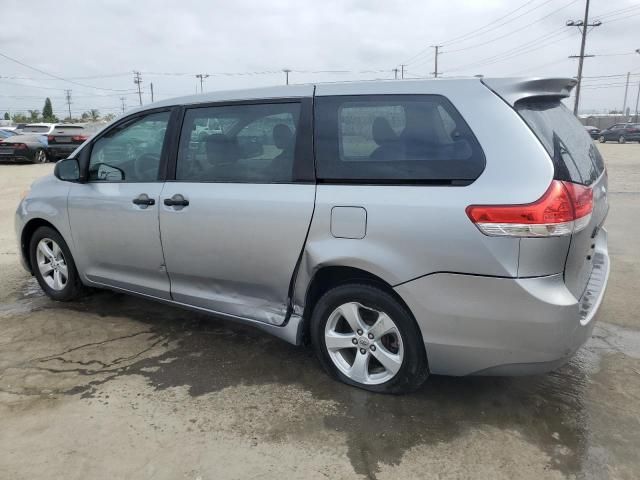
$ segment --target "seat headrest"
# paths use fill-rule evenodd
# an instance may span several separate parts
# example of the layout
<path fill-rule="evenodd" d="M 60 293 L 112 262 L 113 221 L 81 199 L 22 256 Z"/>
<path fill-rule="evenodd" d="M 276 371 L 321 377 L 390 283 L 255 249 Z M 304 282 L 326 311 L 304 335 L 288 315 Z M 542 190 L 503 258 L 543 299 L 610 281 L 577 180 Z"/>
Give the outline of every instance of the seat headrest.
<path fill-rule="evenodd" d="M 386 118 L 382 117 L 376 117 L 373 122 L 372 127 L 372 135 L 373 139 L 378 146 L 391 142 L 396 141 L 398 138 L 397 134 L 394 131 Z"/>
<path fill-rule="evenodd" d="M 273 138 L 275 146 L 280 149 L 285 149 L 290 147 L 293 139 L 293 132 L 287 125 L 283 124 L 276 124 L 273 129 Z"/>

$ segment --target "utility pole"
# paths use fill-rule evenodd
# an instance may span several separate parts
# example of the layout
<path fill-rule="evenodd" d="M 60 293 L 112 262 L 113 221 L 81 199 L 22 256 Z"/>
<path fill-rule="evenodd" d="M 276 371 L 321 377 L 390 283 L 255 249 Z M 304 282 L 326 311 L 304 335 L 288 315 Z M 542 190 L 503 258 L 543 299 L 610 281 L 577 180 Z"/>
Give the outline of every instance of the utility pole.
<path fill-rule="evenodd" d="M 154 100 L 154 91 L 153 84 L 151 81 L 150 86 L 151 101 L 153 104 Z"/>
<path fill-rule="evenodd" d="M 435 45 L 431 47 L 435 49 L 435 57 L 434 61 L 435 63 L 434 67 L 434 71 L 433 73 L 435 78 L 438 78 L 439 73 L 438 68 L 438 58 L 440 53 L 439 49 L 442 48 L 442 45 Z"/>
<path fill-rule="evenodd" d="M 200 93 L 203 93 L 203 83 L 204 79 L 209 78 L 209 74 L 198 74 L 194 76 L 200 80 Z"/>
<path fill-rule="evenodd" d="M 635 122 L 638 122 L 639 120 L 639 110 L 638 112 L 640 97 L 640 82 L 639 80 L 638 87 L 638 91 L 636 100 L 635 113 Z"/>
<path fill-rule="evenodd" d="M 139 103 L 141 107 L 142 105 L 142 99 L 141 82 L 142 84 L 141 73 L 138 71 L 134 71 L 134 82 L 137 86 L 139 98 Z"/>
<path fill-rule="evenodd" d="M 589 24 L 589 12 L 590 0 L 586 0 L 585 7 L 584 19 L 578 21 L 570 20 L 566 22 L 566 26 L 576 26 L 582 33 L 580 55 L 577 56 L 579 60 L 574 111 L 574 115 L 578 115 L 579 102 L 580 98 L 582 76 L 584 57 L 593 57 L 593 55 L 585 55 L 585 49 L 588 27 L 596 27 L 601 25 L 600 21 Z M 576 56 L 570 56 L 569 58 L 576 58 Z"/>
<path fill-rule="evenodd" d="M 401 69 L 401 79 L 404 79 L 404 67 L 407 65 L 403 64 L 402 64 L 400 65 Z"/>
<path fill-rule="evenodd" d="M 73 92 L 69 89 L 68 88 L 65 92 L 66 102 L 68 106 L 69 118 L 70 122 L 72 117 L 71 112 L 71 92 Z"/>
<path fill-rule="evenodd" d="M 125 100 L 126 100 L 124 96 L 122 96 L 121 98 L 120 96 L 122 112 L 124 115 L 126 107 Z"/>
<path fill-rule="evenodd" d="M 630 76 L 630 72 L 627 73 L 625 91 L 624 95 L 623 110 L 622 108 L 623 115 L 626 115 L 627 102 L 627 98 L 629 86 Z"/>
<path fill-rule="evenodd" d="M 394 79 L 397 80 L 398 78 L 398 73 L 399 69 L 398 68 L 395 68 L 391 70 L 394 72 Z"/>
<path fill-rule="evenodd" d="M 285 73 L 285 81 L 286 85 L 289 85 L 289 73 L 292 71 L 289 69 L 285 69 L 281 70 Z"/>

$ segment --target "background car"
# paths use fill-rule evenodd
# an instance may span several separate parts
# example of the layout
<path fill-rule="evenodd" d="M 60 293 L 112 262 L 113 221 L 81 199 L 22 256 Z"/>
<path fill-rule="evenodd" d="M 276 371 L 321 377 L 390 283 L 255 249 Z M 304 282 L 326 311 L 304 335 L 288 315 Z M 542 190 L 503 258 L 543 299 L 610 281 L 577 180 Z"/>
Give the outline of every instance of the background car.
<path fill-rule="evenodd" d="M 18 134 L 13 131 L 4 129 L 0 129 L 0 141 L 1 141 L 7 138 L 17 135 Z"/>
<path fill-rule="evenodd" d="M 41 163 L 46 163 L 48 160 L 46 138 L 39 135 L 29 134 L 24 135 L 14 135 L 0 142 L 0 161 L 20 162 Z"/>
<path fill-rule="evenodd" d="M 46 136 L 52 132 L 56 125 L 57 124 L 51 123 L 30 123 L 32 124 L 27 124 L 21 128 L 19 128 L 21 134 L 31 134 L 29 133 L 44 135 Z"/>
<path fill-rule="evenodd" d="M 51 133 L 47 136 L 48 150 L 50 160 L 55 161 L 62 158 L 66 158 L 71 153 L 80 145 L 94 134 L 97 130 L 96 126 L 83 124 L 61 124 L 55 126 Z"/>
<path fill-rule="evenodd" d="M 640 124 L 636 123 L 626 123 L 622 124 L 616 124 L 600 132 L 598 139 L 600 143 L 604 143 L 607 141 L 616 141 L 619 143 L 624 143 L 628 141 L 640 141 Z"/>
<path fill-rule="evenodd" d="M 586 124 L 585 129 L 593 139 L 598 139 L 600 135 L 601 130 L 599 128 L 592 126 L 587 125 Z"/>

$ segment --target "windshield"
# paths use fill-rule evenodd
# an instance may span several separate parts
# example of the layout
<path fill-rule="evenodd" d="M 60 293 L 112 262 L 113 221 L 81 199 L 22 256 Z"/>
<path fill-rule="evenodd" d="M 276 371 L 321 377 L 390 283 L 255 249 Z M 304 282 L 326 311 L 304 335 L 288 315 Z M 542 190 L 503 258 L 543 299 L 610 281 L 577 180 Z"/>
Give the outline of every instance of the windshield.
<path fill-rule="evenodd" d="M 534 98 L 521 101 L 516 103 L 516 109 L 542 143 L 553 160 L 555 166 L 557 179 L 588 185 L 594 182 L 604 170 L 604 164 L 603 159 L 588 133 L 575 116 L 557 99 Z"/>

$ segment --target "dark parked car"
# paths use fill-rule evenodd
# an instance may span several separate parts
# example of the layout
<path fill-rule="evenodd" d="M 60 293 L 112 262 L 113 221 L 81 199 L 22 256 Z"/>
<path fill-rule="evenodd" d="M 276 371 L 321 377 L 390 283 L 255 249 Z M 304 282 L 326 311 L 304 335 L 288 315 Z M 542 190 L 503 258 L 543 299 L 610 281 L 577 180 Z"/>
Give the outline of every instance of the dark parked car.
<path fill-rule="evenodd" d="M 616 124 L 600 132 L 598 139 L 600 143 L 604 143 L 607 141 L 616 141 L 621 144 L 630 141 L 640 141 L 640 124 L 636 123 L 622 123 L 620 124 Z"/>
<path fill-rule="evenodd" d="M 48 161 L 46 138 L 38 135 L 28 134 L 23 135 L 15 135 L 0 142 L 0 161 L 43 163 Z"/>
<path fill-rule="evenodd" d="M 593 139 L 599 139 L 601 130 L 596 127 L 587 125 L 586 127 L 585 125 L 585 129 Z"/>
<path fill-rule="evenodd" d="M 93 126 L 80 124 L 65 124 L 61 125 L 57 125 L 47 137 L 49 157 L 53 161 L 63 158 L 67 158 L 75 149 L 94 134 L 96 130 Z"/>

